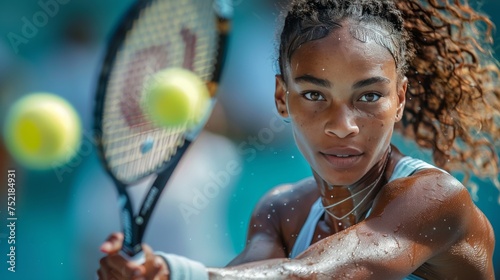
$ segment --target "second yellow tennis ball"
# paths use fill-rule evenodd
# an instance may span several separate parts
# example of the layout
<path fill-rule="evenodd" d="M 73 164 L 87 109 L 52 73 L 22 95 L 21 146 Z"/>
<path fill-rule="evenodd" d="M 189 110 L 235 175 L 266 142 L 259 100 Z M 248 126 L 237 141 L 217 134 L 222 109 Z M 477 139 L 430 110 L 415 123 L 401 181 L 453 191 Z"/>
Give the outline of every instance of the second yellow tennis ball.
<path fill-rule="evenodd" d="M 80 119 L 73 107 L 64 99 L 56 95 L 48 93 L 34 93 L 26 96 L 15 102 L 9 111 L 6 120 L 4 130 L 4 135 L 7 148 L 13 157 L 20 163 L 28 168 L 39 169 L 49 169 L 65 163 L 71 159 L 77 152 L 81 141 L 81 126 Z"/>
<path fill-rule="evenodd" d="M 141 104 L 147 116 L 157 125 L 163 127 L 194 126 L 200 122 L 206 115 L 210 99 L 210 93 L 204 81 L 196 74 L 184 68 L 168 68 L 159 72 L 146 81 Z"/>

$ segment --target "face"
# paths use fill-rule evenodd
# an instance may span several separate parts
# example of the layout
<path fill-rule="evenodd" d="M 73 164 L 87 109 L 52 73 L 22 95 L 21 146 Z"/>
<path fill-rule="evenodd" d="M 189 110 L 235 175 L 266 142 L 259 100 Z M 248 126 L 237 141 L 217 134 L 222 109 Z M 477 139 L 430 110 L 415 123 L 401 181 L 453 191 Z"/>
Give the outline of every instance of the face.
<path fill-rule="evenodd" d="M 372 41 L 362 42 L 352 37 L 349 31 L 349 23 L 344 22 L 342 27 L 335 29 L 325 38 L 303 44 L 292 56 L 286 71 L 286 82 L 281 76 L 277 76 L 276 91 L 275 97 L 278 111 L 284 118 L 290 118 L 296 143 L 316 174 L 331 185 L 351 185 L 359 180 L 378 162 L 382 159 L 389 145 L 393 131 L 394 123 L 400 120 L 405 103 L 406 79 L 398 81 L 395 62 L 389 51 Z"/>

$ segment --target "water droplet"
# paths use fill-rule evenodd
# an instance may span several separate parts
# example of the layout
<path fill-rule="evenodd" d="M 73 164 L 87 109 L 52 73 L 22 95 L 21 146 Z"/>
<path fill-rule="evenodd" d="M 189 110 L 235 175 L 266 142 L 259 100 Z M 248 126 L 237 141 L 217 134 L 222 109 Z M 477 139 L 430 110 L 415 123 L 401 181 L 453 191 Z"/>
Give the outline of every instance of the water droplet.
<path fill-rule="evenodd" d="M 433 227 L 433 230 L 436 230 L 436 227 Z"/>
<path fill-rule="evenodd" d="M 446 222 L 448 220 L 445 219 L 442 221 Z"/>
<path fill-rule="evenodd" d="M 291 220 L 287 219 L 285 220 L 288 222 Z"/>
<path fill-rule="evenodd" d="M 288 204 L 285 202 L 284 205 L 285 206 Z"/>
<path fill-rule="evenodd" d="M 294 207 L 292 207 L 291 210 L 294 211 Z"/>
<path fill-rule="evenodd" d="M 321 235 L 318 235 L 317 238 L 320 239 L 321 237 Z"/>
<path fill-rule="evenodd" d="M 293 159 L 296 157 L 292 156 L 290 157 Z"/>
<path fill-rule="evenodd" d="M 275 213 L 275 209 L 272 209 L 272 212 Z"/>
<path fill-rule="evenodd" d="M 451 230 L 451 227 L 448 227 L 449 230 Z"/>
<path fill-rule="evenodd" d="M 341 226 L 342 226 L 342 222 L 339 222 L 338 225 Z"/>
<path fill-rule="evenodd" d="M 269 220 L 271 217 L 271 215 L 269 213 L 267 217 Z"/>

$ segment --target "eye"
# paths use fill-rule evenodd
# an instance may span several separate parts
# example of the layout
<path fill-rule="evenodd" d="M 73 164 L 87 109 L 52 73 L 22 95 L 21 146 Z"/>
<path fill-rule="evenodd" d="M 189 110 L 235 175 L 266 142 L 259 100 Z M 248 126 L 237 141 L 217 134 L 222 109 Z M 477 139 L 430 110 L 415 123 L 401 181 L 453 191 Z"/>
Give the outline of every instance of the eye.
<path fill-rule="evenodd" d="M 320 93 L 316 92 L 307 92 L 302 94 L 305 99 L 312 101 L 324 101 L 325 99 Z"/>
<path fill-rule="evenodd" d="M 359 101 L 366 102 L 374 102 L 378 101 L 381 97 L 381 95 L 376 93 L 366 93 L 368 94 L 364 94 L 359 100 Z"/>

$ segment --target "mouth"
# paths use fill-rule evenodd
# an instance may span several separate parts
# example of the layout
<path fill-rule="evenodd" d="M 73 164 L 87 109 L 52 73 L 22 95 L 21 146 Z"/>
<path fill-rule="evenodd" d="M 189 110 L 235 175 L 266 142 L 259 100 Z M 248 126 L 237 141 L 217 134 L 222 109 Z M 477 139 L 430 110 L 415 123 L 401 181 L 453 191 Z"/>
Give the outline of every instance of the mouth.
<path fill-rule="evenodd" d="M 346 158 L 356 156 L 354 155 L 330 155 L 328 156 L 333 156 L 341 158 Z"/>
<path fill-rule="evenodd" d="M 338 169 L 345 169 L 350 168 L 357 164 L 361 160 L 363 153 L 357 149 L 351 148 L 337 148 L 329 150 L 320 152 L 320 153 L 333 168 Z"/>

